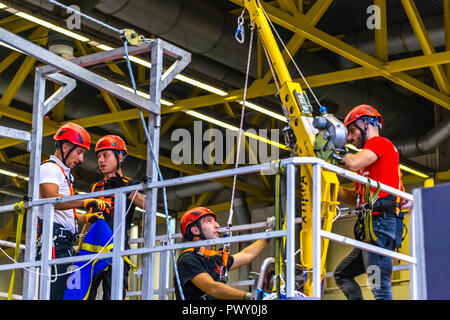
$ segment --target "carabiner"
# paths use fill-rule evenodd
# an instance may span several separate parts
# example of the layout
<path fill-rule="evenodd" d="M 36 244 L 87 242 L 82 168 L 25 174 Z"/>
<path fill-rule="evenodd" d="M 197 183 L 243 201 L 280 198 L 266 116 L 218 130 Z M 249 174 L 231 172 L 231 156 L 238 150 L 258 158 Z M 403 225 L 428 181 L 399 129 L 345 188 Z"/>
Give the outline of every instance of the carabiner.
<path fill-rule="evenodd" d="M 236 31 L 235 38 L 239 43 L 243 44 L 245 39 L 244 28 L 243 24 L 244 22 L 244 17 L 245 9 L 244 9 L 241 14 L 238 18 L 238 23 L 237 21 L 238 26 Z"/>

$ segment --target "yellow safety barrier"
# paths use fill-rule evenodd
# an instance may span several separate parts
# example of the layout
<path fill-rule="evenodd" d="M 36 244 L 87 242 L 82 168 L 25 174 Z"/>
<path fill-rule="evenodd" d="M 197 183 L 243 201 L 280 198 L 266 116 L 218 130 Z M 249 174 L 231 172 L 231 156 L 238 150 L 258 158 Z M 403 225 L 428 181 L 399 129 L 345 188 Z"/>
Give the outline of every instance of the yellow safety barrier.
<path fill-rule="evenodd" d="M 16 234 L 16 246 L 15 250 L 14 259 L 15 263 L 17 263 L 20 251 L 20 246 L 22 230 L 24 217 L 26 212 L 23 201 L 22 201 L 18 203 L 15 203 L 14 207 L 15 211 L 18 215 Z M 15 273 L 16 269 L 13 269 L 12 272 L 9 289 L 8 294 L 8 300 L 12 300 L 12 296 L 14 287 L 15 277 Z"/>

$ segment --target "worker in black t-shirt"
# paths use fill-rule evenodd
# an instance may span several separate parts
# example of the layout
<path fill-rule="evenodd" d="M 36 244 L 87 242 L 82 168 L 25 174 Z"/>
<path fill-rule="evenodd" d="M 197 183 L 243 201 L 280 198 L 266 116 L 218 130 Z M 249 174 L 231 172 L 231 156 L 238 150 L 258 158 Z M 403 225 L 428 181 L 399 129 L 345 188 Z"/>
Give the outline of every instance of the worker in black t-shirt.
<path fill-rule="evenodd" d="M 225 250 L 213 251 L 210 246 L 192 248 L 184 250 L 177 261 L 177 265 L 181 284 L 184 296 L 186 300 L 211 300 L 215 299 L 228 300 L 248 300 L 252 298 L 251 293 L 237 289 L 226 284 L 227 278 L 227 272 L 238 268 L 251 262 L 266 246 L 268 242 L 265 238 L 256 241 L 238 253 L 231 255 Z M 214 213 L 205 207 L 197 207 L 186 212 L 181 219 L 180 224 L 181 233 L 185 241 L 196 241 L 219 238 L 219 225 L 216 221 L 216 217 Z M 267 232 L 274 230 L 274 219 L 269 219 Z M 180 300 L 180 293 L 176 285 L 176 298 Z"/>

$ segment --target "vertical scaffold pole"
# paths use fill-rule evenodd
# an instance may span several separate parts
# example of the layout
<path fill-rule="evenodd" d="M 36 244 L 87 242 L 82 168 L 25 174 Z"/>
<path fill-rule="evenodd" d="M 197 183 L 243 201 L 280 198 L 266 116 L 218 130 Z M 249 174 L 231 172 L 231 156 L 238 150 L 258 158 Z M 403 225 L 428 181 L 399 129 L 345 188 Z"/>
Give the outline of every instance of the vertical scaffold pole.
<path fill-rule="evenodd" d="M 318 164 L 313 164 L 313 202 L 312 206 L 313 210 L 313 276 L 313 297 L 319 299 L 321 298 L 321 237 L 320 233 L 321 229 L 321 166 Z"/>
<path fill-rule="evenodd" d="M 150 73 L 150 99 L 160 109 L 161 92 L 162 88 L 161 78 L 162 74 L 163 54 L 162 44 L 160 39 L 156 39 L 151 54 L 151 59 L 152 67 Z M 157 193 L 158 189 L 154 188 L 146 191 L 145 215 L 144 226 L 144 248 L 155 247 L 156 227 Z M 155 253 L 150 253 L 143 256 L 143 269 L 142 292 L 142 300 L 153 300 L 154 282 L 154 262 Z M 160 114 L 156 115 L 150 114 L 148 122 L 148 130 L 157 163 L 159 160 L 159 136 L 161 121 Z M 152 160 L 153 156 L 149 146 L 147 149 L 147 168 L 146 175 L 154 181 L 158 181 L 158 174 L 156 166 Z"/>
<path fill-rule="evenodd" d="M 120 192 L 115 194 L 114 209 L 114 229 L 115 235 L 113 241 L 113 250 L 112 267 L 111 300 L 123 300 L 124 267 L 124 260 L 121 253 L 124 249 L 125 240 L 126 220 L 125 216 L 126 206 L 126 193 Z"/>
<path fill-rule="evenodd" d="M 287 167 L 287 174 L 286 191 L 287 195 L 286 200 L 286 207 L 287 211 L 286 216 L 286 233 L 287 231 L 286 240 L 286 298 L 294 298 L 295 282 L 295 176 L 296 168 L 294 164 L 288 164 Z"/>
<path fill-rule="evenodd" d="M 43 210 L 43 225 L 42 230 L 41 265 L 40 290 L 40 300 L 50 300 L 50 282 L 51 266 L 49 265 L 49 261 L 52 257 L 53 235 L 53 226 L 54 208 L 52 204 L 45 204 L 42 206 Z"/>
<path fill-rule="evenodd" d="M 28 190 L 28 197 L 33 200 L 39 199 L 40 160 L 41 161 L 43 126 L 43 110 L 45 98 L 45 79 L 37 70 L 35 74 L 33 107 L 31 140 L 30 143 L 33 147 L 31 148 Z M 26 228 L 25 251 L 24 262 L 28 262 L 35 261 L 36 257 L 37 212 L 39 207 L 33 206 L 28 212 L 26 216 Z M 37 278 L 35 273 L 25 271 L 23 281 L 23 300 L 33 300 L 34 298 Z M 31 271 L 37 270 L 32 266 Z"/>

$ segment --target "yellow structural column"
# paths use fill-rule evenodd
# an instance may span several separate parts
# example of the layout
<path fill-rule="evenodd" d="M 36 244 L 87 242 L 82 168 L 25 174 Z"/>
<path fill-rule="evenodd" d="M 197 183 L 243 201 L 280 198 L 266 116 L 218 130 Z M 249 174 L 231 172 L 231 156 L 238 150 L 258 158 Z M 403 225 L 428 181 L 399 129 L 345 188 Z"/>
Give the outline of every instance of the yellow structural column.
<path fill-rule="evenodd" d="M 424 187 L 426 188 L 433 187 L 435 183 L 434 180 L 434 178 L 432 177 L 430 178 L 428 178 L 424 180 Z"/>
<path fill-rule="evenodd" d="M 304 108 L 306 104 L 299 106 L 299 100 L 305 99 L 305 94 L 299 83 L 292 80 L 280 50 L 274 37 L 267 19 L 261 6 L 257 0 L 245 0 L 244 4 L 250 15 L 251 23 L 255 25 L 266 48 L 281 88 L 279 95 L 282 103 L 289 115 L 289 121 L 297 141 L 295 152 L 297 156 L 316 156 L 313 145 L 316 131 L 312 125 L 312 113 Z M 300 177 L 301 193 L 299 201 L 301 201 L 302 231 L 300 235 L 300 245 L 301 253 L 300 257 L 302 264 L 308 271 L 312 271 L 313 263 L 313 233 L 312 202 L 313 174 L 311 165 L 300 165 Z M 336 213 L 337 199 L 339 184 L 336 174 L 329 172 L 322 171 L 321 178 L 321 208 L 323 221 L 322 230 L 331 231 L 332 223 Z M 322 279 L 326 273 L 324 268 L 329 240 L 321 239 L 321 273 Z M 308 277 L 308 281 L 304 286 L 304 293 L 308 296 L 313 296 L 312 277 Z"/>

